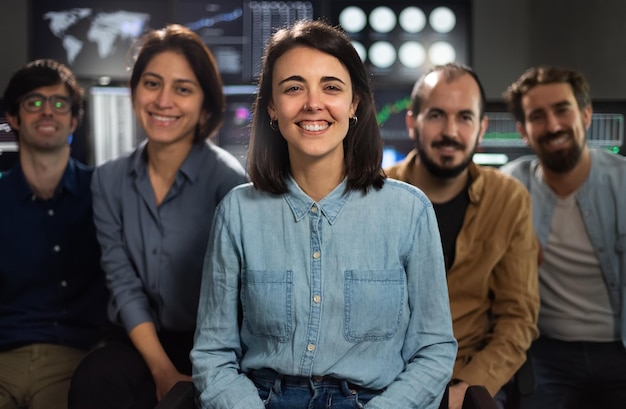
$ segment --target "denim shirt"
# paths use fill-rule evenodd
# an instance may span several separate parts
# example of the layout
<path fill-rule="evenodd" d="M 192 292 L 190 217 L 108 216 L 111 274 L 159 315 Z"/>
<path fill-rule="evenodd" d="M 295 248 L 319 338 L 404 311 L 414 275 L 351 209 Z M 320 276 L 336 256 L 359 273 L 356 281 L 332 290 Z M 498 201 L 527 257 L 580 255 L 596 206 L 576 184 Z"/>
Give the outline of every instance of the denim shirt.
<path fill-rule="evenodd" d="M 585 226 L 608 287 L 610 299 L 613 309 L 621 315 L 621 334 L 622 342 L 626 347 L 626 169 L 626 158 L 601 150 L 590 150 L 591 158 L 591 168 L 588 178 L 575 194 L 576 201 L 580 209 Z M 542 172 L 537 160 L 532 157 L 522 157 L 501 168 L 503 171 L 516 177 L 526 185 L 531 194 L 533 206 L 533 221 L 540 243 L 545 247 L 550 231 L 552 218 L 557 199 L 556 195 L 544 181 Z"/>
<path fill-rule="evenodd" d="M 381 190 L 345 192 L 345 181 L 319 202 L 312 201 L 290 178 L 288 194 L 277 195 L 261 192 L 248 185 L 233 189 L 218 207 L 204 265 L 195 344 L 191 354 L 194 381 L 202 408 L 227 409 L 264 408 L 254 384 L 243 374 L 253 369 L 269 368 L 285 375 L 304 376 L 334 376 L 366 388 L 387 390 L 367 404 L 366 408 L 437 408 L 444 389 L 451 376 L 457 346 L 452 331 L 444 264 L 436 218 L 431 204 L 420 190 L 402 182 L 388 179 Z"/>

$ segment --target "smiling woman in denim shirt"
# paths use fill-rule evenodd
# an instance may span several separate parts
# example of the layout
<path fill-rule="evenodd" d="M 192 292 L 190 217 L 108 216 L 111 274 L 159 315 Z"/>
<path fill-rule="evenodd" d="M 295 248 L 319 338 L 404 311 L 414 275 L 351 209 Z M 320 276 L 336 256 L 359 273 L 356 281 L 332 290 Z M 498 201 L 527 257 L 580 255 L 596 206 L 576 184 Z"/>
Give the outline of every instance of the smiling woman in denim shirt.
<path fill-rule="evenodd" d="M 233 189 L 218 206 L 205 260 L 196 334 L 192 353 L 193 377 L 200 407 L 217 409 L 288 408 L 437 408 L 452 369 L 457 347 L 452 331 L 442 252 L 437 224 L 431 204 L 421 191 L 405 183 L 386 179 L 381 169 L 382 146 L 367 71 L 344 33 L 321 22 L 306 21 L 281 30 L 272 37 L 266 49 L 255 108 L 248 163 L 252 183 Z"/>

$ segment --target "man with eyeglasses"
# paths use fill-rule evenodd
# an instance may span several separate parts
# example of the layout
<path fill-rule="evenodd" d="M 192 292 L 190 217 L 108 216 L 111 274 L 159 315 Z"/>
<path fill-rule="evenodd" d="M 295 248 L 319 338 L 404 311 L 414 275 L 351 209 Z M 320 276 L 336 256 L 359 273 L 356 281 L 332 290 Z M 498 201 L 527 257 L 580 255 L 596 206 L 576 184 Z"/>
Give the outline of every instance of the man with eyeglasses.
<path fill-rule="evenodd" d="M 107 294 L 103 273 L 99 265 L 100 253 L 93 224 L 90 185 L 92 170 L 71 157 L 69 139 L 83 117 L 83 90 L 67 67 L 52 60 L 38 60 L 27 64 L 14 73 L 4 92 L 3 102 L 8 122 L 18 137 L 19 158 L 15 166 L 7 172 L 0 173 L 0 408 L 66 409 L 69 384 L 74 369 L 85 354 L 102 336 L 107 324 L 106 312 Z"/>

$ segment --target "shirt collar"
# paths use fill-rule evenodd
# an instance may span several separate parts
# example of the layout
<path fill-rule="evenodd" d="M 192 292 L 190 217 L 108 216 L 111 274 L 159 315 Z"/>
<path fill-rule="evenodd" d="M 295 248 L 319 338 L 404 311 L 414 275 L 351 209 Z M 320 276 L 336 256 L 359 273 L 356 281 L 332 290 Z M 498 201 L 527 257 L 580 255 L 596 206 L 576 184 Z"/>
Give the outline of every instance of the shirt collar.
<path fill-rule="evenodd" d="M 209 148 L 207 144 L 209 142 L 204 142 L 200 143 L 194 143 L 186 158 L 179 169 L 179 174 L 181 174 L 192 183 L 198 180 L 204 162 Z M 143 141 L 137 148 L 137 149 L 132 160 L 132 165 L 130 169 L 130 173 L 136 175 L 142 175 L 146 173 L 147 159 L 147 141 Z"/>
<path fill-rule="evenodd" d="M 315 204 L 331 225 L 335 222 L 339 214 L 354 192 L 350 191 L 345 193 L 346 183 L 345 177 L 342 182 L 318 203 L 317 203 L 305 193 L 291 176 L 287 179 L 287 186 L 289 190 L 284 196 L 294 215 L 296 221 L 301 221 Z"/>
<path fill-rule="evenodd" d="M 197 181 L 201 171 L 205 171 L 207 168 L 203 166 L 209 149 L 208 144 L 210 142 L 203 142 L 201 143 L 194 143 L 183 164 L 181 165 L 180 172 L 188 178 L 192 182 Z"/>
<path fill-rule="evenodd" d="M 70 157 L 69 159 L 61 180 L 55 190 L 54 197 L 56 197 L 62 192 L 67 192 L 73 195 L 77 194 L 78 188 L 78 183 L 76 173 L 76 164 L 74 158 Z M 16 178 L 16 195 L 23 200 L 31 200 L 33 197 L 33 193 L 25 178 L 20 162 L 18 159 L 12 170 L 15 174 Z"/>

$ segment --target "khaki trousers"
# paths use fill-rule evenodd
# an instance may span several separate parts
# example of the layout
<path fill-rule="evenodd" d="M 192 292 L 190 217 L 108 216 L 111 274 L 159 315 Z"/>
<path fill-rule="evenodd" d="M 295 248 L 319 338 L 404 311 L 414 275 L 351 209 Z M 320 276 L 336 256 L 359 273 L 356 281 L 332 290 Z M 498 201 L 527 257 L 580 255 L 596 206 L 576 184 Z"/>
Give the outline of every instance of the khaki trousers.
<path fill-rule="evenodd" d="M 0 353 L 0 409 L 16 409 L 20 408 L 37 409 L 67 409 L 67 396 L 71 378 L 75 368 L 86 354 L 86 351 L 74 348 L 50 344 L 33 344 Z"/>

